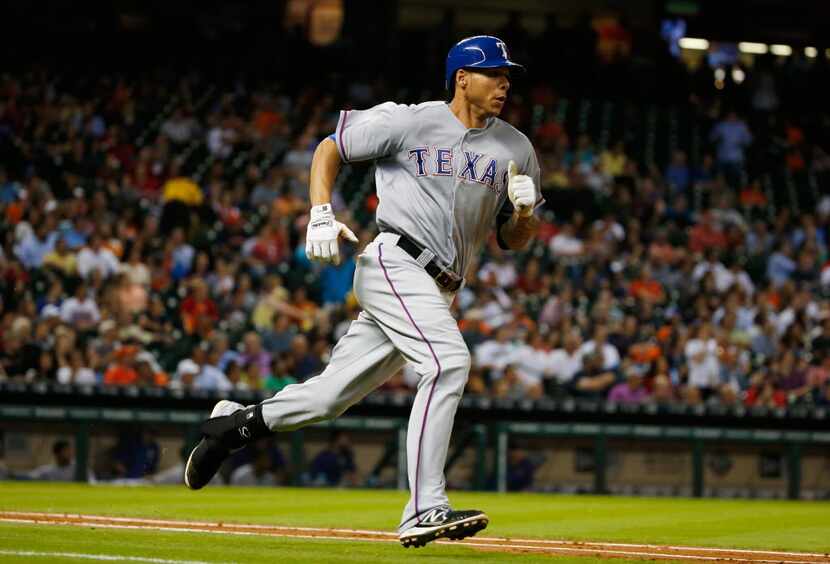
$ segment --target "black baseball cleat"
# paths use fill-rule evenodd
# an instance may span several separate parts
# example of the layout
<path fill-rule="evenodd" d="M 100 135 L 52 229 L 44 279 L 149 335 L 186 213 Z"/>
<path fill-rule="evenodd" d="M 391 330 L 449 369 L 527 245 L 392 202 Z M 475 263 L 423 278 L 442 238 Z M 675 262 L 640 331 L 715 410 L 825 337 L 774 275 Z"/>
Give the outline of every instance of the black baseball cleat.
<path fill-rule="evenodd" d="M 194 490 L 201 489 L 212 480 L 226 458 L 234 451 L 257 439 L 270 433 L 262 418 L 261 405 L 247 408 L 238 403 L 222 400 L 216 404 L 209 418 L 200 425 L 203 437 L 189 455 L 184 472 L 184 481 L 187 487 Z"/>
<path fill-rule="evenodd" d="M 440 538 L 445 538 L 451 540 L 460 540 L 474 535 L 488 526 L 489 519 L 485 513 L 477 510 L 468 510 L 454 511 L 450 509 L 439 509 L 431 511 L 423 521 L 401 533 L 399 539 L 403 547 L 422 547 L 428 543 Z"/>
<path fill-rule="evenodd" d="M 189 489 L 196 490 L 201 489 L 211 481 L 231 451 L 226 448 L 218 441 L 204 436 L 191 452 L 186 464 L 184 476 L 184 482 Z"/>

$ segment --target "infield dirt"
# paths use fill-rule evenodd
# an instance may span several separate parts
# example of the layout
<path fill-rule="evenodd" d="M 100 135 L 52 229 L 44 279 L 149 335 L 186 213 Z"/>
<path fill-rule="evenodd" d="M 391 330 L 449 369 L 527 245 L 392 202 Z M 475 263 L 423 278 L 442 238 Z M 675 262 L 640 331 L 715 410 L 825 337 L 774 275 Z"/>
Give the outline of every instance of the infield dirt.
<path fill-rule="evenodd" d="M 439 544 L 449 543 L 483 551 L 573 556 L 683 561 L 771 563 L 801 563 L 830 562 L 830 555 L 817 553 L 753 550 L 623 543 L 591 542 L 487 537 L 483 536 L 461 541 L 438 540 Z M 152 519 L 56 513 L 0 511 L 0 522 L 83 527 L 199 532 L 214 534 L 249 535 L 388 543 L 398 543 L 396 534 L 378 531 L 349 529 L 298 527 L 215 522 Z"/>

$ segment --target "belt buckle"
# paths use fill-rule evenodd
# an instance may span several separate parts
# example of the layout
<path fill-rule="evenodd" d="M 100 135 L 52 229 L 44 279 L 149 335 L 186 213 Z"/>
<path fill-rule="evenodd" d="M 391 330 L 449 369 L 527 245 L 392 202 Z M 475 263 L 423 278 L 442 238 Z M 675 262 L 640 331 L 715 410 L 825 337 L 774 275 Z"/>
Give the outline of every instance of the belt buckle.
<path fill-rule="evenodd" d="M 441 272 L 435 277 L 436 282 L 443 288 L 451 291 L 455 291 L 459 289 L 461 285 L 462 278 L 449 270 L 441 268 Z"/>

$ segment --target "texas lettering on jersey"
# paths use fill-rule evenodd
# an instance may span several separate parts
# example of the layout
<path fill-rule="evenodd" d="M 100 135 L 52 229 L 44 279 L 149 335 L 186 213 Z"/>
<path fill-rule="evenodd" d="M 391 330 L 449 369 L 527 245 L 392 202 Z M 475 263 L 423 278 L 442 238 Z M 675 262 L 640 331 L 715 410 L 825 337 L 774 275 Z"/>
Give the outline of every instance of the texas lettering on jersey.
<path fill-rule="evenodd" d="M 463 151 L 460 161 L 464 164 L 458 168 L 457 177 L 463 181 L 483 184 L 498 194 L 507 187 L 508 173 L 505 166 L 500 168 L 498 160 L 483 154 L 470 151 Z M 409 160 L 413 162 L 416 177 L 435 176 L 451 176 L 455 175 L 453 153 L 452 148 L 432 147 L 422 147 L 414 147 L 408 151 Z"/>

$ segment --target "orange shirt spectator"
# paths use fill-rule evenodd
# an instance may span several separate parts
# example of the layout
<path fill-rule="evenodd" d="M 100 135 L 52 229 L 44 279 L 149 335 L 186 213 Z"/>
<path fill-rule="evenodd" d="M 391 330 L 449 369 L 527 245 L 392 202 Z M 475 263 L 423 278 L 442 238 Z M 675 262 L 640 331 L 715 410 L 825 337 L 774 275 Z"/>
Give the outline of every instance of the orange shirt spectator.
<path fill-rule="evenodd" d="M 130 365 L 116 364 L 108 368 L 104 376 L 104 385 L 131 385 L 135 383 L 138 376 L 135 370 Z"/>
<path fill-rule="evenodd" d="M 761 189 L 760 184 L 756 181 L 744 188 L 740 194 L 740 204 L 744 207 L 750 208 L 753 207 L 763 207 L 767 205 L 767 200 L 766 196 Z"/>
<path fill-rule="evenodd" d="M 136 383 L 138 379 L 138 374 L 133 366 L 132 360 L 137 353 L 137 349 L 133 346 L 123 346 L 115 352 L 115 363 L 108 368 L 104 375 L 104 385 L 132 385 Z"/>
<path fill-rule="evenodd" d="M 700 222 L 691 229 L 689 240 L 689 248 L 694 252 L 702 252 L 710 248 L 726 249 L 727 245 L 727 240 L 722 230 L 714 224 L 710 213 L 706 212 Z"/>
<path fill-rule="evenodd" d="M 652 303 L 658 303 L 663 301 L 665 296 L 662 287 L 660 283 L 653 279 L 638 279 L 633 281 L 629 288 L 629 292 L 633 297 L 651 302 Z"/>
<path fill-rule="evenodd" d="M 254 128 L 263 139 L 271 136 L 282 122 L 282 118 L 280 114 L 270 109 L 265 109 L 257 112 L 254 118 L 253 123 Z"/>
<path fill-rule="evenodd" d="M 661 355 L 661 349 L 655 343 L 647 342 L 633 344 L 629 350 L 629 356 L 635 363 L 642 364 L 652 363 L 658 359 Z"/>
<path fill-rule="evenodd" d="M 214 302 L 209 296 L 206 284 L 201 280 L 197 280 L 192 283 L 192 293 L 182 301 L 181 308 L 182 321 L 184 329 L 188 333 L 192 333 L 196 328 L 200 319 L 206 317 L 213 321 L 218 320 L 218 310 Z"/>

